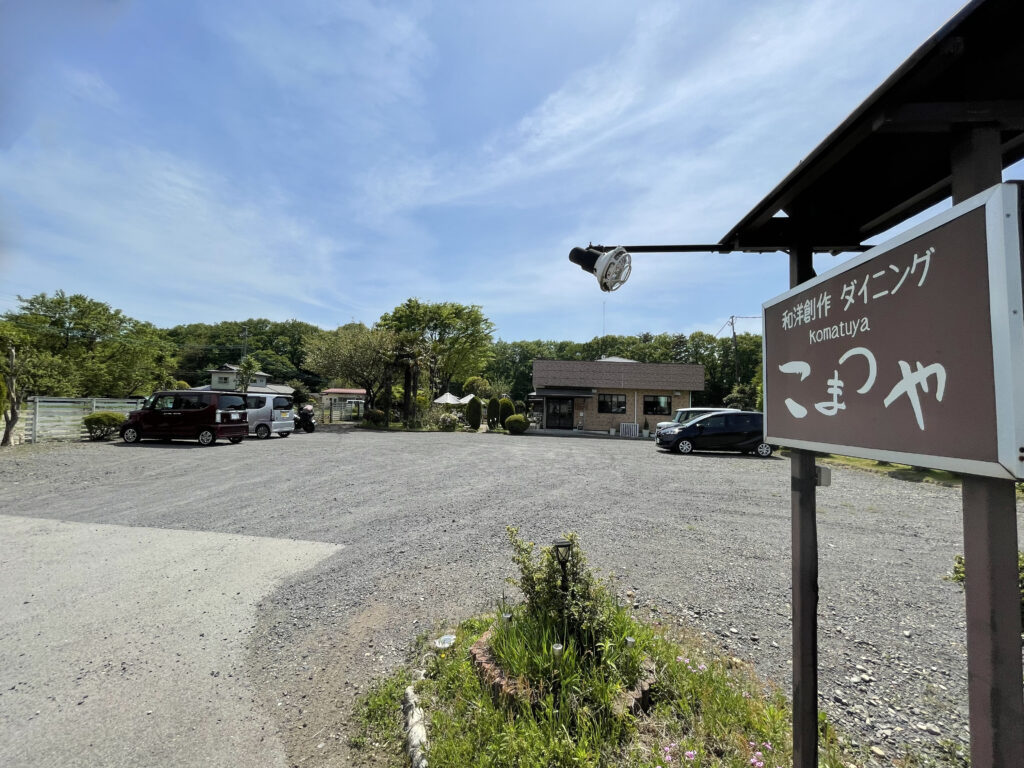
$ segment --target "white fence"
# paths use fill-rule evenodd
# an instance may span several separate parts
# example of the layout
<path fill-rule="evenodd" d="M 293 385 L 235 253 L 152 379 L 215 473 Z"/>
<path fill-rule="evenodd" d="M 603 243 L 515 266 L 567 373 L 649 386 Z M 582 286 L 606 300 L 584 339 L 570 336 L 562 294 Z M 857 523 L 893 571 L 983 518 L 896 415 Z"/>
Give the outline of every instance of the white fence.
<path fill-rule="evenodd" d="M 37 397 L 29 399 L 21 411 L 19 422 L 24 424 L 24 441 L 35 443 L 47 440 L 76 440 L 86 438 L 88 433 L 83 424 L 83 418 L 88 414 L 99 411 L 109 411 L 125 413 L 140 407 L 144 400 L 140 398 L 117 399 L 113 398 L 70 398 Z"/>

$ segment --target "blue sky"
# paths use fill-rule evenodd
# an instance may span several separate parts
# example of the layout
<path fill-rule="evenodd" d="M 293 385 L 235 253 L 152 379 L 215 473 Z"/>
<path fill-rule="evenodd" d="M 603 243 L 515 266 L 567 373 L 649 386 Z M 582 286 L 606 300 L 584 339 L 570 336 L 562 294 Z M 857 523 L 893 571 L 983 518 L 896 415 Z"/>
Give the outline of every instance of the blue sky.
<path fill-rule="evenodd" d="M 566 258 L 574 244 L 716 242 L 961 5 L 961 0 L 721 0 L 717 2 L 450 2 L 102 0 L 0 0 L 0 311 L 16 307 L 16 296 L 63 290 L 85 294 L 159 326 L 260 317 L 303 320 L 329 329 L 353 320 L 370 323 L 408 298 L 481 305 L 502 339 L 588 339 L 601 333 L 718 331 L 730 315 L 759 316 L 761 303 L 788 288 L 785 255 L 637 255 L 629 283 L 608 295 Z M 760 320 L 741 320 L 736 328 L 760 332 Z M 818 256 L 819 272 L 838 261 Z"/>

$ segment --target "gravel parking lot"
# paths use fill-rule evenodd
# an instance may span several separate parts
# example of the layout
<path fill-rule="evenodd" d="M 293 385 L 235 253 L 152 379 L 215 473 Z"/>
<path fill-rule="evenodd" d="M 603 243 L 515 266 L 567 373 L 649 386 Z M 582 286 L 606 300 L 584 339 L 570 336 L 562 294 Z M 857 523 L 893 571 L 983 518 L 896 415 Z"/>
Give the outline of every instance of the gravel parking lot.
<path fill-rule="evenodd" d="M 200 448 L 190 443 L 110 443 L 28 447 L 0 453 L 3 514 L 56 520 L 234 534 L 340 544 L 340 551 L 284 583 L 257 606 L 249 641 L 247 675 L 277 727 L 291 765 L 315 755 L 317 765 L 347 766 L 346 725 L 353 699 L 373 678 L 401 664 L 415 636 L 493 606 L 513 572 L 504 527 L 515 524 L 527 539 L 545 543 L 564 532 L 577 531 L 593 567 L 615 577 L 619 592 L 634 591 L 638 615 L 666 622 L 690 622 L 786 689 L 790 680 L 789 461 L 724 454 L 673 455 L 659 452 L 650 441 L 430 433 L 380 433 L 355 430 Z M 820 603 L 820 700 L 822 709 L 864 747 L 875 746 L 890 756 L 909 743 L 934 748 L 940 740 L 968 742 L 964 597 L 960 587 L 942 580 L 962 546 L 960 490 L 907 482 L 853 470 L 834 469 L 832 486 L 819 491 Z"/>

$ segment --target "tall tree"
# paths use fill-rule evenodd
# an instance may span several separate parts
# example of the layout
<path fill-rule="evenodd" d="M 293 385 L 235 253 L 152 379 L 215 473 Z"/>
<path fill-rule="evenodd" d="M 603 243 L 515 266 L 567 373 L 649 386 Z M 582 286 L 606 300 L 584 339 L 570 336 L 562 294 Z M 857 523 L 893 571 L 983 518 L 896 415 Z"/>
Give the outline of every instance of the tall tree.
<path fill-rule="evenodd" d="M 366 407 L 371 408 L 376 407 L 376 400 L 388 380 L 395 360 L 397 341 L 393 331 L 383 328 L 370 329 L 361 323 L 344 325 L 333 332 L 325 332 L 309 337 L 306 343 L 305 367 L 327 380 L 339 380 L 343 383 L 355 385 L 366 390 Z"/>
<path fill-rule="evenodd" d="M 11 445 L 14 428 L 19 420 L 22 407 L 30 395 L 50 385 L 61 377 L 59 362 L 51 353 L 38 349 L 34 344 L 31 336 L 12 322 L 0 320 L 0 377 L 3 393 L 2 409 L 4 421 L 3 435 L 0 439 L 0 448 Z"/>
<path fill-rule="evenodd" d="M 68 295 L 57 290 L 52 297 L 44 293 L 26 299 L 19 297 L 20 309 L 3 314 L 3 318 L 24 334 L 26 349 L 49 357 L 47 378 L 36 383 L 38 389 L 31 394 L 61 396 L 129 396 L 170 384 L 175 363 L 172 346 L 160 331 L 150 324 L 135 320 L 106 304 L 79 294 Z"/>
<path fill-rule="evenodd" d="M 432 399 L 449 389 L 453 380 L 462 380 L 481 371 L 489 357 L 494 326 L 484 315 L 480 306 L 454 303 L 423 303 L 416 299 L 409 299 L 393 311 L 382 316 L 378 325 L 400 334 L 409 334 L 422 340 L 425 353 L 423 357 L 428 375 L 428 387 Z"/>

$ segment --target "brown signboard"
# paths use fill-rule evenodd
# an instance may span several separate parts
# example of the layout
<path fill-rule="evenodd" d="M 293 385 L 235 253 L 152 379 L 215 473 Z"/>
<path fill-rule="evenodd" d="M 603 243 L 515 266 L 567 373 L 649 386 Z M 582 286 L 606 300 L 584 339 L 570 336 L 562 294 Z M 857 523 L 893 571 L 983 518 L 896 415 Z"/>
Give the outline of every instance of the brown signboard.
<path fill-rule="evenodd" d="M 1024 478 L 1024 296 L 1021 285 L 1020 187 L 1004 183 L 764 304 L 765 440 L 779 445 L 997 477 Z"/>

